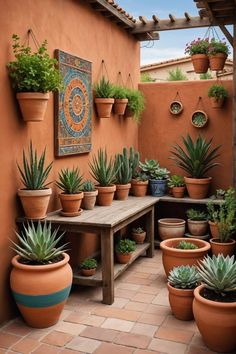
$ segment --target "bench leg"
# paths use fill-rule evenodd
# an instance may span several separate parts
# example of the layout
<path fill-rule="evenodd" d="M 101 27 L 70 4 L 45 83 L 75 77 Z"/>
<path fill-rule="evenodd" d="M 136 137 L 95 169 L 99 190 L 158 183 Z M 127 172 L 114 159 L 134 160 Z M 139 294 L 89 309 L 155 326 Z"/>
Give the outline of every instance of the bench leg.
<path fill-rule="evenodd" d="M 109 305 L 113 303 L 114 301 L 114 260 L 113 237 L 114 239 L 113 231 L 109 229 L 103 229 L 101 233 L 101 247 L 102 269 L 102 282 L 103 300 L 102 302 Z"/>
<path fill-rule="evenodd" d="M 153 206 L 151 211 L 146 214 L 145 217 L 145 225 L 147 236 L 147 242 L 151 243 L 150 244 L 150 246 L 147 250 L 147 254 L 146 252 L 147 257 L 152 258 L 154 255 L 154 206 Z"/>

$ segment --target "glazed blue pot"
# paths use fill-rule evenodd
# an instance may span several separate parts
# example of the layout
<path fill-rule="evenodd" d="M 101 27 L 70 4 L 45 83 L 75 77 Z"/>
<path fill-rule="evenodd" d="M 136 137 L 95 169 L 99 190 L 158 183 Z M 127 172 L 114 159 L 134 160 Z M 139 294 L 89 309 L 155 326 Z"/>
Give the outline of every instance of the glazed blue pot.
<path fill-rule="evenodd" d="M 154 180 L 150 179 L 149 181 L 150 191 L 152 196 L 160 197 L 164 195 L 166 191 L 167 184 L 167 180 L 166 179 L 162 180 Z"/>

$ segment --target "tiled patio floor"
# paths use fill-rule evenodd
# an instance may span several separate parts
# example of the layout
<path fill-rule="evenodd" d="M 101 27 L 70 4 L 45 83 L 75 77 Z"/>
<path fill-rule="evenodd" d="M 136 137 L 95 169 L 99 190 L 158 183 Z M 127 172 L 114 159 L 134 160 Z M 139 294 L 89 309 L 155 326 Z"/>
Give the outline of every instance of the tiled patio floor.
<path fill-rule="evenodd" d="M 160 251 L 155 251 L 155 257 L 151 259 L 143 257 L 139 258 L 115 283 L 115 302 L 111 306 L 102 304 L 101 288 L 94 288 L 76 287 L 72 292 L 59 322 L 53 327 L 39 330 L 27 327 L 19 318 L 9 322 L 0 328 L 0 354 L 5 353 L 64 354 L 85 353 L 108 354 L 156 354 L 160 353 L 177 354 L 209 354 L 214 352 L 208 350 L 202 341 L 194 321 L 183 322 L 176 319 L 171 315 L 168 299 L 168 293 L 165 285 L 166 279 L 163 271 Z"/>

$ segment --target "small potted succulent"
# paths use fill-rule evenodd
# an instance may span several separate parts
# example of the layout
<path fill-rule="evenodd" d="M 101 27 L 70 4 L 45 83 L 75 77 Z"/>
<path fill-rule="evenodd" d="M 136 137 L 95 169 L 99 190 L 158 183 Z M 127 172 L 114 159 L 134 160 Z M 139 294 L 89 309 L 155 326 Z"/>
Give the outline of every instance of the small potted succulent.
<path fill-rule="evenodd" d="M 128 100 L 126 96 L 126 91 L 128 90 L 124 87 L 120 86 L 113 86 L 113 97 L 115 100 L 113 107 L 114 112 L 115 114 L 123 116 L 125 112 L 128 102 Z"/>
<path fill-rule="evenodd" d="M 209 88 L 208 93 L 208 97 L 210 97 L 212 107 L 215 108 L 221 108 L 223 105 L 225 100 L 228 96 L 228 92 L 224 86 L 222 85 L 213 85 Z"/>
<path fill-rule="evenodd" d="M 113 104 L 114 104 L 115 99 L 114 101 L 113 94 L 114 94 L 113 90 L 113 86 L 103 75 L 101 79 L 97 84 L 94 85 L 95 102 L 97 110 L 98 117 L 101 118 L 110 118 Z"/>
<path fill-rule="evenodd" d="M 191 120 L 192 125 L 196 128 L 202 128 L 207 125 L 208 121 L 208 117 L 206 113 L 204 111 L 200 110 L 195 110 L 192 115 Z"/>
<path fill-rule="evenodd" d="M 81 189 L 82 189 L 84 195 L 82 201 L 81 207 L 84 209 L 88 210 L 92 210 L 94 207 L 96 202 L 96 198 L 98 194 L 98 190 L 95 187 L 94 183 L 90 180 L 86 180 L 83 184 Z"/>
<path fill-rule="evenodd" d="M 82 262 L 80 266 L 82 275 L 87 276 L 91 276 L 95 274 L 97 267 L 97 263 L 96 259 L 92 258 L 87 258 Z"/>
<path fill-rule="evenodd" d="M 209 44 L 208 52 L 210 69 L 213 71 L 218 71 L 223 70 L 225 62 L 227 58 L 228 54 L 230 54 L 229 48 L 225 40 L 218 40 L 214 38 L 212 38 Z"/>
<path fill-rule="evenodd" d="M 211 237 L 214 238 L 219 238 L 219 232 L 217 222 L 218 224 L 219 218 L 219 205 L 214 204 L 213 201 L 211 201 L 207 203 L 208 220 L 209 228 L 210 226 Z"/>
<path fill-rule="evenodd" d="M 82 176 L 79 171 L 78 167 L 74 167 L 71 169 L 67 168 L 63 169 L 59 172 L 59 181 L 56 182 L 57 187 L 63 191 L 59 194 L 59 198 L 63 209 L 59 212 L 64 216 L 68 216 L 68 217 L 81 215 L 80 214 L 82 210 L 80 208 L 83 196 L 83 192 L 81 191 L 82 185 Z"/>
<path fill-rule="evenodd" d="M 132 256 L 132 254 L 135 250 L 136 248 L 136 244 L 135 242 L 131 240 L 126 238 L 127 239 L 119 239 L 119 240 L 115 246 L 116 257 L 118 262 L 122 264 L 128 263 Z"/>
<path fill-rule="evenodd" d="M 126 200 L 128 197 L 130 188 L 131 188 L 132 169 L 130 163 L 129 157 L 128 156 L 128 152 L 127 148 L 123 148 L 122 154 L 117 154 L 115 157 L 115 164 L 117 172 L 116 177 L 116 187 L 115 198 L 118 200 Z"/>
<path fill-rule="evenodd" d="M 205 73 L 208 71 L 209 63 L 208 54 L 209 40 L 208 38 L 204 39 L 198 38 L 197 39 L 192 41 L 192 42 L 186 44 L 185 53 L 185 54 L 189 54 L 191 57 L 191 59 L 194 69 L 195 72 L 201 74 L 201 73 Z"/>
<path fill-rule="evenodd" d="M 135 151 L 133 147 L 130 147 L 129 163 L 132 171 L 131 188 L 131 192 L 134 196 L 138 197 L 142 197 L 146 195 L 148 186 L 148 178 L 146 174 L 142 173 L 139 170 L 139 161 L 140 155 L 138 151 Z"/>
<path fill-rule="evenodd" d="M 199 236 L 205 236 L 207 232 L 208 224 L 208 215 L 203 211 L 201 211 L 197 209 L 191 208 L 192 209 L 188 209 L 186 213 L 188 218 L 187 222 L 188 226 L 188 229 L 191 235 L 198 237 Z"/>
<path fill-rule="evenodd" d="M 140 123 L 141 121 L 141 115 L 145 108 L 145 102 L 143 93 L 141 91 L 134 89 L 126 89 L 126 96 L 128 100 L 128 102 L 125 113 L 125 117 L 132 117 L 133 119 L 136 123 Z"/>
<path fill-rule="evenodd" d="M 175 100 L 176 101 L 172 101 L 170 105 L 170 108 L 169 109 L 171 114 L 175 115 L 179 115 L 183 110 L 183 106 L 182 102 Z"/>
<path fill-rule="evenodd" d="M 138 227 L 136 228 L 132 228 L 131 236 L 132 238 L 136 243 L 137 244 L 142 244 L 144 241 L 146 237 L 146 232 L 142 227 Z"/>
<path fill-rule="evenodd" d="M 170 189 L 171 189 L 171 194 L 172 192 L 173 197 L 178 198 L 182 198 L 184 197 L 185 187 L 184 177 L 179 175 L 172 175 L 168 180 L 167 184 Z"/>
<path fill-rule="evenodd" d="M 182 320 L 193 320 L 193 315 L 192 306 L 194 298 L 194 290 L 199 284 L 199 276 L 196 266 L 183 265 L 178 267 L 175 267 L 171 270 L 167 279 L 168 282 L 167 285 L 169 293 L 169 301 L 171 308 L 172 312 L 177 319 Z"/>

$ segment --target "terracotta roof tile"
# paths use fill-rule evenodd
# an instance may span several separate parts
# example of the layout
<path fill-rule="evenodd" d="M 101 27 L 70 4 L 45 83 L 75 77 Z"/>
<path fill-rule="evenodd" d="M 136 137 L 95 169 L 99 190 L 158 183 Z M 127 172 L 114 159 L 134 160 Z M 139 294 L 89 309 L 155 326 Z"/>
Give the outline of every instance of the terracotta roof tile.
<path fill-rule="evenodd" d="M 122 14 L 134 23 L 136 22 L 136 20 L 133 16 L 126 12 L 126 10 L 125 10 L 121 7 L 120 7 L 118 3 L 117 3 L 113 0 L 106 0 L 106 2 L 113 6 L 115 9 L 116 7 L 116 10 Z"/>

